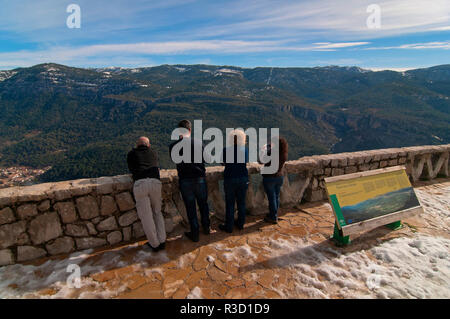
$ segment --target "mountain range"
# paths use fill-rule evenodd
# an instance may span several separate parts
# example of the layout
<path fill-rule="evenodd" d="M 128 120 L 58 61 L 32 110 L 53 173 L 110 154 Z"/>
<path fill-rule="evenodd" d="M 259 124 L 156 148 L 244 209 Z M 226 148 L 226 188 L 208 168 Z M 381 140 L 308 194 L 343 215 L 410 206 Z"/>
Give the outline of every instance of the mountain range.
<path fill-rule="evenodd" d="M 160 155 L 162 168 L 173 168 L 168 151 L 171 131 L 181 119 L 203 119 L 203 128 L 212 127 L 224 128 L 278 127 L 290 144 L 289 158 L 293 159 L 307 155 L 417 145 L 450 143 L 450 64 L 402 72 L 365 70 L 357 67 L 271 68 L 245 68 L 230 66 L 192 65 L 167 65 L 139 68 L 122 68 L 118 67 L 86 69 L 49 63 L 0 72 L 0 167 L 22 165 L 36 168 L 52 166 L 50 170 L 41 176 L 41 181 L 52 181 L 127 173 L 126 155 L 139 135 L 147 135 Z"/>

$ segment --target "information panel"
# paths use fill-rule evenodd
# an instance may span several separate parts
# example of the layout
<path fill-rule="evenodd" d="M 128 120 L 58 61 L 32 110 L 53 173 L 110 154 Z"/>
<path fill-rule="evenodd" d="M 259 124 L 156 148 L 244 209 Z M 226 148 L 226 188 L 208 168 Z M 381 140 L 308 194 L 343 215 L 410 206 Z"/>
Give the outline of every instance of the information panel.
<path fill-rule="evenodd" d="M 339 228 L 371 219 L 420 206 L 420 204 L 403 166 L 396 169 L 386 169 L 346 175 L 341 176 L 325 179 L 325 183 L 329 198 L 338 223 Z"/>

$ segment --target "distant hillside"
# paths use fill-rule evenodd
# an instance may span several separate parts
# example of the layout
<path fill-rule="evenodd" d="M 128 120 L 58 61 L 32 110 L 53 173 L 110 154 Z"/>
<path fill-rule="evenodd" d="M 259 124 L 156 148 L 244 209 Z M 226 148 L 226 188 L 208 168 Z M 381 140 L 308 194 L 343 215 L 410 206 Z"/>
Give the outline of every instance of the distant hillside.
<path fill-rule="evenodd" d="M 450 64 L 398 73 L 390 71 L 374 72 L 352 67 L 282 68 L 242 68 L 229 66 L 179 65 L 131 69 L 119 68 L 83 69 L 54 64 L 42 64 L 31 67 L 0 72 L 0 166 L 24 165 L 34 167 L 53 166 L 42 178 L 47 181 L 120 174 L 127 172 L 125 158 L 137 135 L 148 135 L 161 156 L 161 163 L 164 168 L 172 167 L 168 152 L 171 131 L 180 119 L 202 119 L 204 127 L 278 127 L 290 143 L 290 159 L 305 155 L 413 145 L 450 143 Z"/>

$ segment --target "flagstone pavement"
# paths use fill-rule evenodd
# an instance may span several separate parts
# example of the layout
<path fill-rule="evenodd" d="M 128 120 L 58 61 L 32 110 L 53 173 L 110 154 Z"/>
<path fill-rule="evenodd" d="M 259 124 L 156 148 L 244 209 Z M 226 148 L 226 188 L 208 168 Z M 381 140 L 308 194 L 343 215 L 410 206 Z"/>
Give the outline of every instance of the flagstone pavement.
<path fill-rule="evenodd" d="M 92 252 L 80 265 L 82 270 L 84 264 L 96 270 L 88 273 L 84 279 L 92 283 L 66 297 L 79 297 L 81 293 L 92 291 L 93 297 L 100 296 L 102 291 L 114 292 L 107 297 L 122 298 L 290 298 L 306 298 L 311 297 L 306 289 L 299 289 L 299 285 L 320 287 L 321 282 L 327 282 L 325 274 L 319 274 L 315 283 L 299 281 L 299 270 L 284 264 L 291 259 L 276 254 L 277 250 L 295 249 L 296 245 L 303 250 L 304 256 L 308 256 L 309 249 L 320 250 L 324 256 L 329 256 L 367 250 L 387 240 L 398 237 L 411 236 L 417 232 L 450 238 L 448 221 L 444 224 L 431 215 L 414 217 L 404 221 L 404 228 L 395 231 L 382 227 L 352 238 L 351 246 L 337 247 L 329 239 L 333 232 L 334 218 L 330 205 L 325 202 L 302 204 L 289 209 L 281 209 L 280 220 L 277 225 L 266 224 L 260 216 L 248 216 L 244 231 L 235 230 L 231 235 L 217 230 L 219 221 L 213 221 L 213 231 L 209 236 L 201 235 L 199 243 L 193 243 L 182 235 L 183 230 L 179 229 L 177 234 L 168 239 L 165 250 L 157 253 L 152 252 L 145 248 L 145 241 Z M 431 195 L 450 191 L 450 180 L 442 181 L 436 183 L 420 182 L 415 189 Z M 326 286 L 327 296 L 334 298 L 341 298 L 339 285 L 329 282 Z M 39 296 L 50 296 L 58 292 L 53 288 L 44 288 L 39 291 Z M 312 259 L 307 262 L 309 268 L 315 268 L 321 261 Z M 426 201 L 422 195 L 421 200 L 426 209 Z"/>

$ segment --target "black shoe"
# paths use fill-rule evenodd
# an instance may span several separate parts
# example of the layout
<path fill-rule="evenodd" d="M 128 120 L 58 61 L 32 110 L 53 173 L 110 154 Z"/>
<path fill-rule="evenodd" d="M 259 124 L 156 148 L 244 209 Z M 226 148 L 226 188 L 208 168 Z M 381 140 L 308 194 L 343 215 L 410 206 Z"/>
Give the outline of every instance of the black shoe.
<path fill-rule="evenodd" d="M 236 221 L 235 219 L 234 224 L 239 230 L 243 230 L 244 228 L 244 226 L 239 224 L 237 219 Z"/>
<path fill-rule="evenodd" d="M 199 241 L 199 237 L 198 234 L 194 234 L 191 232 L 185 232 L 185 235 L 194 242 L 198 242 Z"/>
<path fill-rule="evenodd" d="M 161 243 L 157 248 L 159 252 L 159 250 L 164 250 L 165 248 L 165 242 Z"/>
<path fill-rule="evenodd" d="M 155 248 L 156 247 L 153 247 L 148 243 L 147 242 L 146 246 L 152 249 L 153 252 L 158 252 L 159 250 L 159 246 Z"/>
<path fill-rule="evenodd" d="M 210 233 L 210 227 L 206 228 L 205 229 L 204 227 L 203 232 L 205 235 L 209 235 Z"/>
<path fill-rule="evenodd" d="M 275 220 L 268 216 L 266 216 L 264 217 L 264 221 L 265 221 L 272 224 L 277 224 L 277 220 Z"/>
<path fill-rule="evenodd" d="M 220 230 L 221 230 L 228 233 L 232 233 L 232 231 L 228 230 L 225 224 L 219 224 L 219 226 L 218 226 Z"/>

